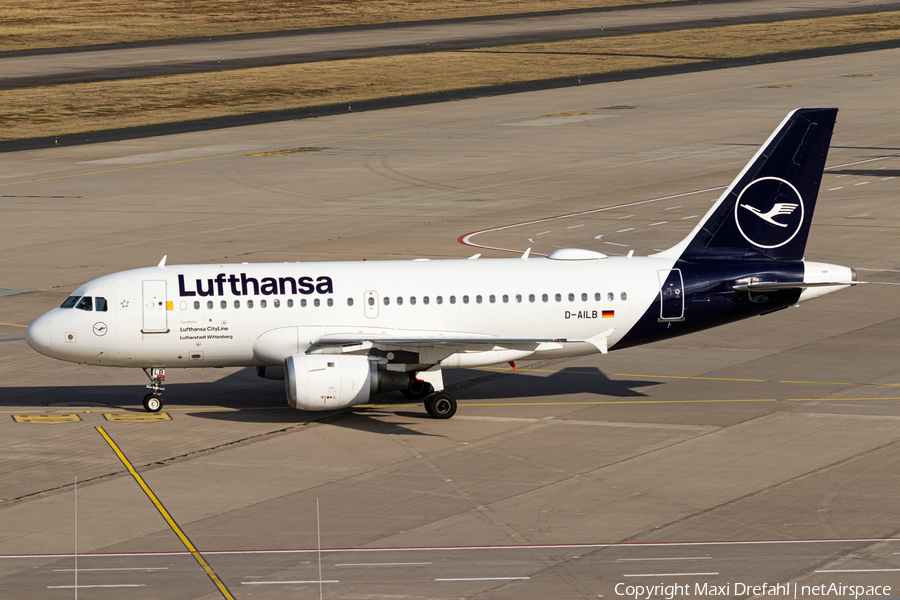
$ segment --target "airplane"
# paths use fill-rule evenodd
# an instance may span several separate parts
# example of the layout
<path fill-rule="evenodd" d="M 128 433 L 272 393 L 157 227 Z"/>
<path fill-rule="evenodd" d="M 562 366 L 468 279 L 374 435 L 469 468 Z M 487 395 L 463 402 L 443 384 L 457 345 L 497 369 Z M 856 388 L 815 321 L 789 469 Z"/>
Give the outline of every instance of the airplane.
<path fill-rule="evenodd" d="M 335 410 L 369 402 L 378 394 L 398 390 L 410 399 L 423 402 L 429 416 L 447 420 L 457 412 L 457 400 L 444 389 L 442 370 L 486 366 L 522 360 L 590 355 L 650 343 L 773 312 L 856 285 L 856 272 L 852 268 L 803 260 L 804 253 L 838 109 L 793 109 L 684 240 L 667 250 L 647 256 L 607 256 L 591 249 L 557 249 L 545 257 L 480 259 L 193 265 L 159 265 L 102 276 L 79 287 L 57 308 L 36 319 L 26 330 L 27 343 L 37 352 L 56 359 L 92 365 L 142 368 L 149 379 L 143 405 L 149 413 L 162 410 L 166 368 L 256 367 L 259 377 L 284 381 L 289 406 L 307 411 Z"/>

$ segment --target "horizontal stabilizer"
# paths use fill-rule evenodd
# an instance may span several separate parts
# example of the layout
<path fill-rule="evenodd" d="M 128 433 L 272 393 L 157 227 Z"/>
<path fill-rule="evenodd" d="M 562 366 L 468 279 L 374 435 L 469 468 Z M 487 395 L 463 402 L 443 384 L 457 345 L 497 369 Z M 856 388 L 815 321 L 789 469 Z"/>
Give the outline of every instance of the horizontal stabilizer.
<path fill-rule="evenodd" d="M 847 286 L 856 285 L 857 282 L 852 281 L 840 282 L 801 282 L 784 282 L 772 283 L 760 282 L 734 285 L 733 289 L 739 291 L 755 291 L 759 292 L 774 291 L 793 289 L 803 289 L 820 287 Z"/>

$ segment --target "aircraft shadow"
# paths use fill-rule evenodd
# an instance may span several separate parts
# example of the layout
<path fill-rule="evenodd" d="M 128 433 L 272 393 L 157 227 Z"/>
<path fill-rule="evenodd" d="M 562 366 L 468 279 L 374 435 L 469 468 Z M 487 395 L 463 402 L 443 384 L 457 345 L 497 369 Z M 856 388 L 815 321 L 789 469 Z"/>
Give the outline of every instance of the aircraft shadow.
<path fill-rule="evenodd" d="M 163 396 L 168 406 L 177 407 L 177 413 L 208 419 L 260 423 L 283 423 L 287 425 L 327 420 L 332 424 L 361 431 L 385 434 L 426 435 L 408 428 L 412 423 L 386 423 L 373 417 L 380 412 L 411 419 L 429 418 L 421 403 L 406 398 L 397 391 L 373 397 L 372 406 L 361 405 L 354 408 L 325 412 L 294 411 L 286 405 L 283 382 L 263 380 L 257 377 L 253 368 L 240 370 L 214 382 L 177 382 L 177 377 L 172 377 Z M 550 374 L 525 371 L 511 372 L 492 372 L 465 370 L 458 372 L 464 379 L 457 383 L 448 383 L 448 391 L 459 400 L 497 400 L 543 398 L 588 394 L 611 397 L 645 397 L 637 388 L 660 385 L 659 381 L 611 379 L 596 367 L 569 367 Z M 113 385 L 17 387 L 0 387 L 0 407 L 43 408 L 63 411 L 68 405 L 73 408 L 90 407 L 100 412 L 106 407 L 143 412 L 141 401 L 146 392 L 143 379 L 136 377 L 134 385 Z M 349 418 L 331 419 L 339 414 Z M 478 374 L 473 378 L 464 378 L 472 374 Z M 410 410 L 410 404 L 419 406 Z"/>

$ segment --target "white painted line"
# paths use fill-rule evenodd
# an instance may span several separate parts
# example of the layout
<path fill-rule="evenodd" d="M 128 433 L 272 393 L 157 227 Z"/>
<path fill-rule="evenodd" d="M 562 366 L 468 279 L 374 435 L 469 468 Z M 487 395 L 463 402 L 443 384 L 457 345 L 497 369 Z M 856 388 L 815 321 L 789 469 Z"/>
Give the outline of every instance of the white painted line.
<path fill-rule="evenodd" d="M 701 215 L 691 215 L 693 216 L 682 217 L 681 221 L 682 220 L 690 219 L 699 217 Z"/>
<path fill-rule="evenodd" d="M 679 208 L 681 208 L 680 204 L 679 206 L 675 206 L 663 209 L 666 210 L 671 210 Z"/>
<path fill-rule="evenodd" d="M 624 216 L 617 218 L 620 219 L 624 219 L 629 218 L 635 216 L 633 215 L 626 215 L 628 216 Z"/>
<path fill-rule="evenodd" d="M 585 225 L 583 224 L 579 225 L 578 225 L 567 227 L 567 229 L 577 228 L 582 227 Z"/>
<path fill-rule="evenodd" d="M 713 557 L 705 556 L 703 557 L 678 557 L 656 558 L 630 558 L 616 559 L 619 561 L 650 561 L 673 560 L 699 560 L 710 559 Z"/>
<path fill-rule="evenodd" d="M 857 186 L 864 185 L 871 183 L 867 181 L 865 182 L 861 182 L 853 185 Z"/>
<path fill-rule="evenodd" d="M 631 231 L 635 229 L 636 228 L 626 228 L 628 229 L 618 230 L 617 233 L 621 233 Z"/>
<path fill-rule="evenodd" d="M 894 179 L 895 177 L 891 176 L 893 177 L 890 177 L 882 178 L 881 181 L 885 181 Z"/>
<path fill-rule="evenodd" d="M 611 548 L 654 548 L 732 546 L 817 544 L 843 544 L 854 542 L 873 543 L 877 542 L 892 543 L 900 542 L 900 538 L 860 538 L 853 538 L 767 540 L 745 540 L 685 542 L 601 542 L 593 543 L 497 545 L 447 546 L 379 547 L 371 548 L 323 548 L 322 552 L 335 553 L 438 552 L 509 550 Z M 315 548 L 300 548 L 294 549 L 222 550 L 203 551 L 205 555 L 313 554 L 319 551 Z M 79 557 L 132 557 L 155 556 L 191 556 L 191 552 L 185 550 L 175 551 L 103 553 L 79 553 Z M 0 554 L 0 559 L 27 559 L 70 558 L 75 556 L 71 553 L 58 553 L 56 554 Z"/>
<path fill-rule="evenodd" d="M 719 575 L 719 572 L 708 572 L 704 573 L 674 573 L 652 574 L 624 574 L 623 577 L 660 577 L 683 576 L 702 576 Z"/>
<path fill-rule="evenodd" d="M 435 579 L 435 581 L 488 581 L 511 580 L 527 580 L 531 577 L 486 577 L 484 578 L 453 578 Z"/>
<path fill-rule="evenodd" d="M 117 584 L 115 585 L 78 585 L 77 588 L 113 588 L 136 587 L 145 587 L 145 584 Z M 74 589 L 76 586 L 69 585 L 67 586 L 47 586 L 47 589 Z"/>
<path fill-rule="evenodd" d="M 831 188 L 827 191 L 834 191 L 842 189 L 844 189 L 844 187 L 842 186 L 839 187 Z"/>
<path fill-rule="evenodd" d="M 609 242 L 603 242 L 606 244 L 619 246 L 623 247 L 627 247 L 629 245 L 624 244 Z"/>
<path fill-rule="evenodd" d="M 893 569 L 887 568 L 889 569 L 859 569 L 837 570 L 816 570 L 815 573 L 843 573 L 866 572 L 900 572 L 900 569 L 897 568 Z"/>
<path fill-rule="evenodd" d="M 528 241 L 532 243 L 535 243 L 533 239 L 532 238 L 528 238 Z"/>
<path fill-rule="evenodd" d="M 845 174 L 843 175 L 837 175 L 836 178 L 839 178 L 849 176 Z"/>
<path fill-rule="evenodd" d="M 536 236 L 543 235 L 547 233 L 549 233 L 552 231 L 544 231 L 546 232 L 542 232 L 538 234 L 536 234 Z"/>
<path fill-rule="evenodd" d="M 145 568 L 84 568 L 78 569 L 78 572 L 95 571 L 141 571 L 164 570 L 168 570 L 168 567 L 147 567 Z M 54 569 L 53 572 L 74 572 L 76 569 Z"/>
<path fill-rule="evenodd" d="M 336 583 L 340 582 L 337 580 L 309 580 L 307 581 L 272 581 L 264 582 L 266 581 L 252 582 L 241 582 L 242 585 L 258 585 L 281 584 L 303 584 Z"/>
<path fill-rule="evenodd" d="M 661 221 L 663 222 L 658 222 L 650 224 L 649 226 L 654 226 L 658 225 L 665 224 L 668 222 L 666 221 Z"/>
<path fill-rule="evenodd" d="M 335 564 L 334 567 L 361 566 L 396 566 L 419 565 L 429 565 L 434 564 L 431 562 L 407 562 L 403 563 L 353 563 Z"/>

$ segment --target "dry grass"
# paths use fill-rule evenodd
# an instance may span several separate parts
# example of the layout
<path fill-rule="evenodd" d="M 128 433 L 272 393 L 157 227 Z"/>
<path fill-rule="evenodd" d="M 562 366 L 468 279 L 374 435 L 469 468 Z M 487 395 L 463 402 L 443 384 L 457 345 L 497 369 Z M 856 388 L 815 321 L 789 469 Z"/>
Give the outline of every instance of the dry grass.
<path fill-rule="evenodd" d="M 163 39 L 171 39 L 381 23 L 391 23 L 452 18 L 644 4 L 685 0 L 508 0 L 257 0 L 251 3 L 244 0 L 93 0 L 0 0 L 0 51 L 103 44 Z"/>
<path fill-rule="evenodd" d="M 531 44 L 467 51 L 359 59 L 229 71 L 8 90 L 0 92 L 0 140 L 20 139 L 314 106 L 544 79 L 629 70 L 702 61 L 894 39 L 900 39 L 900 13 L 884 13 L 872 15 L 824 18 L 772 24 L 747 25 L 542 44 Z"/>

